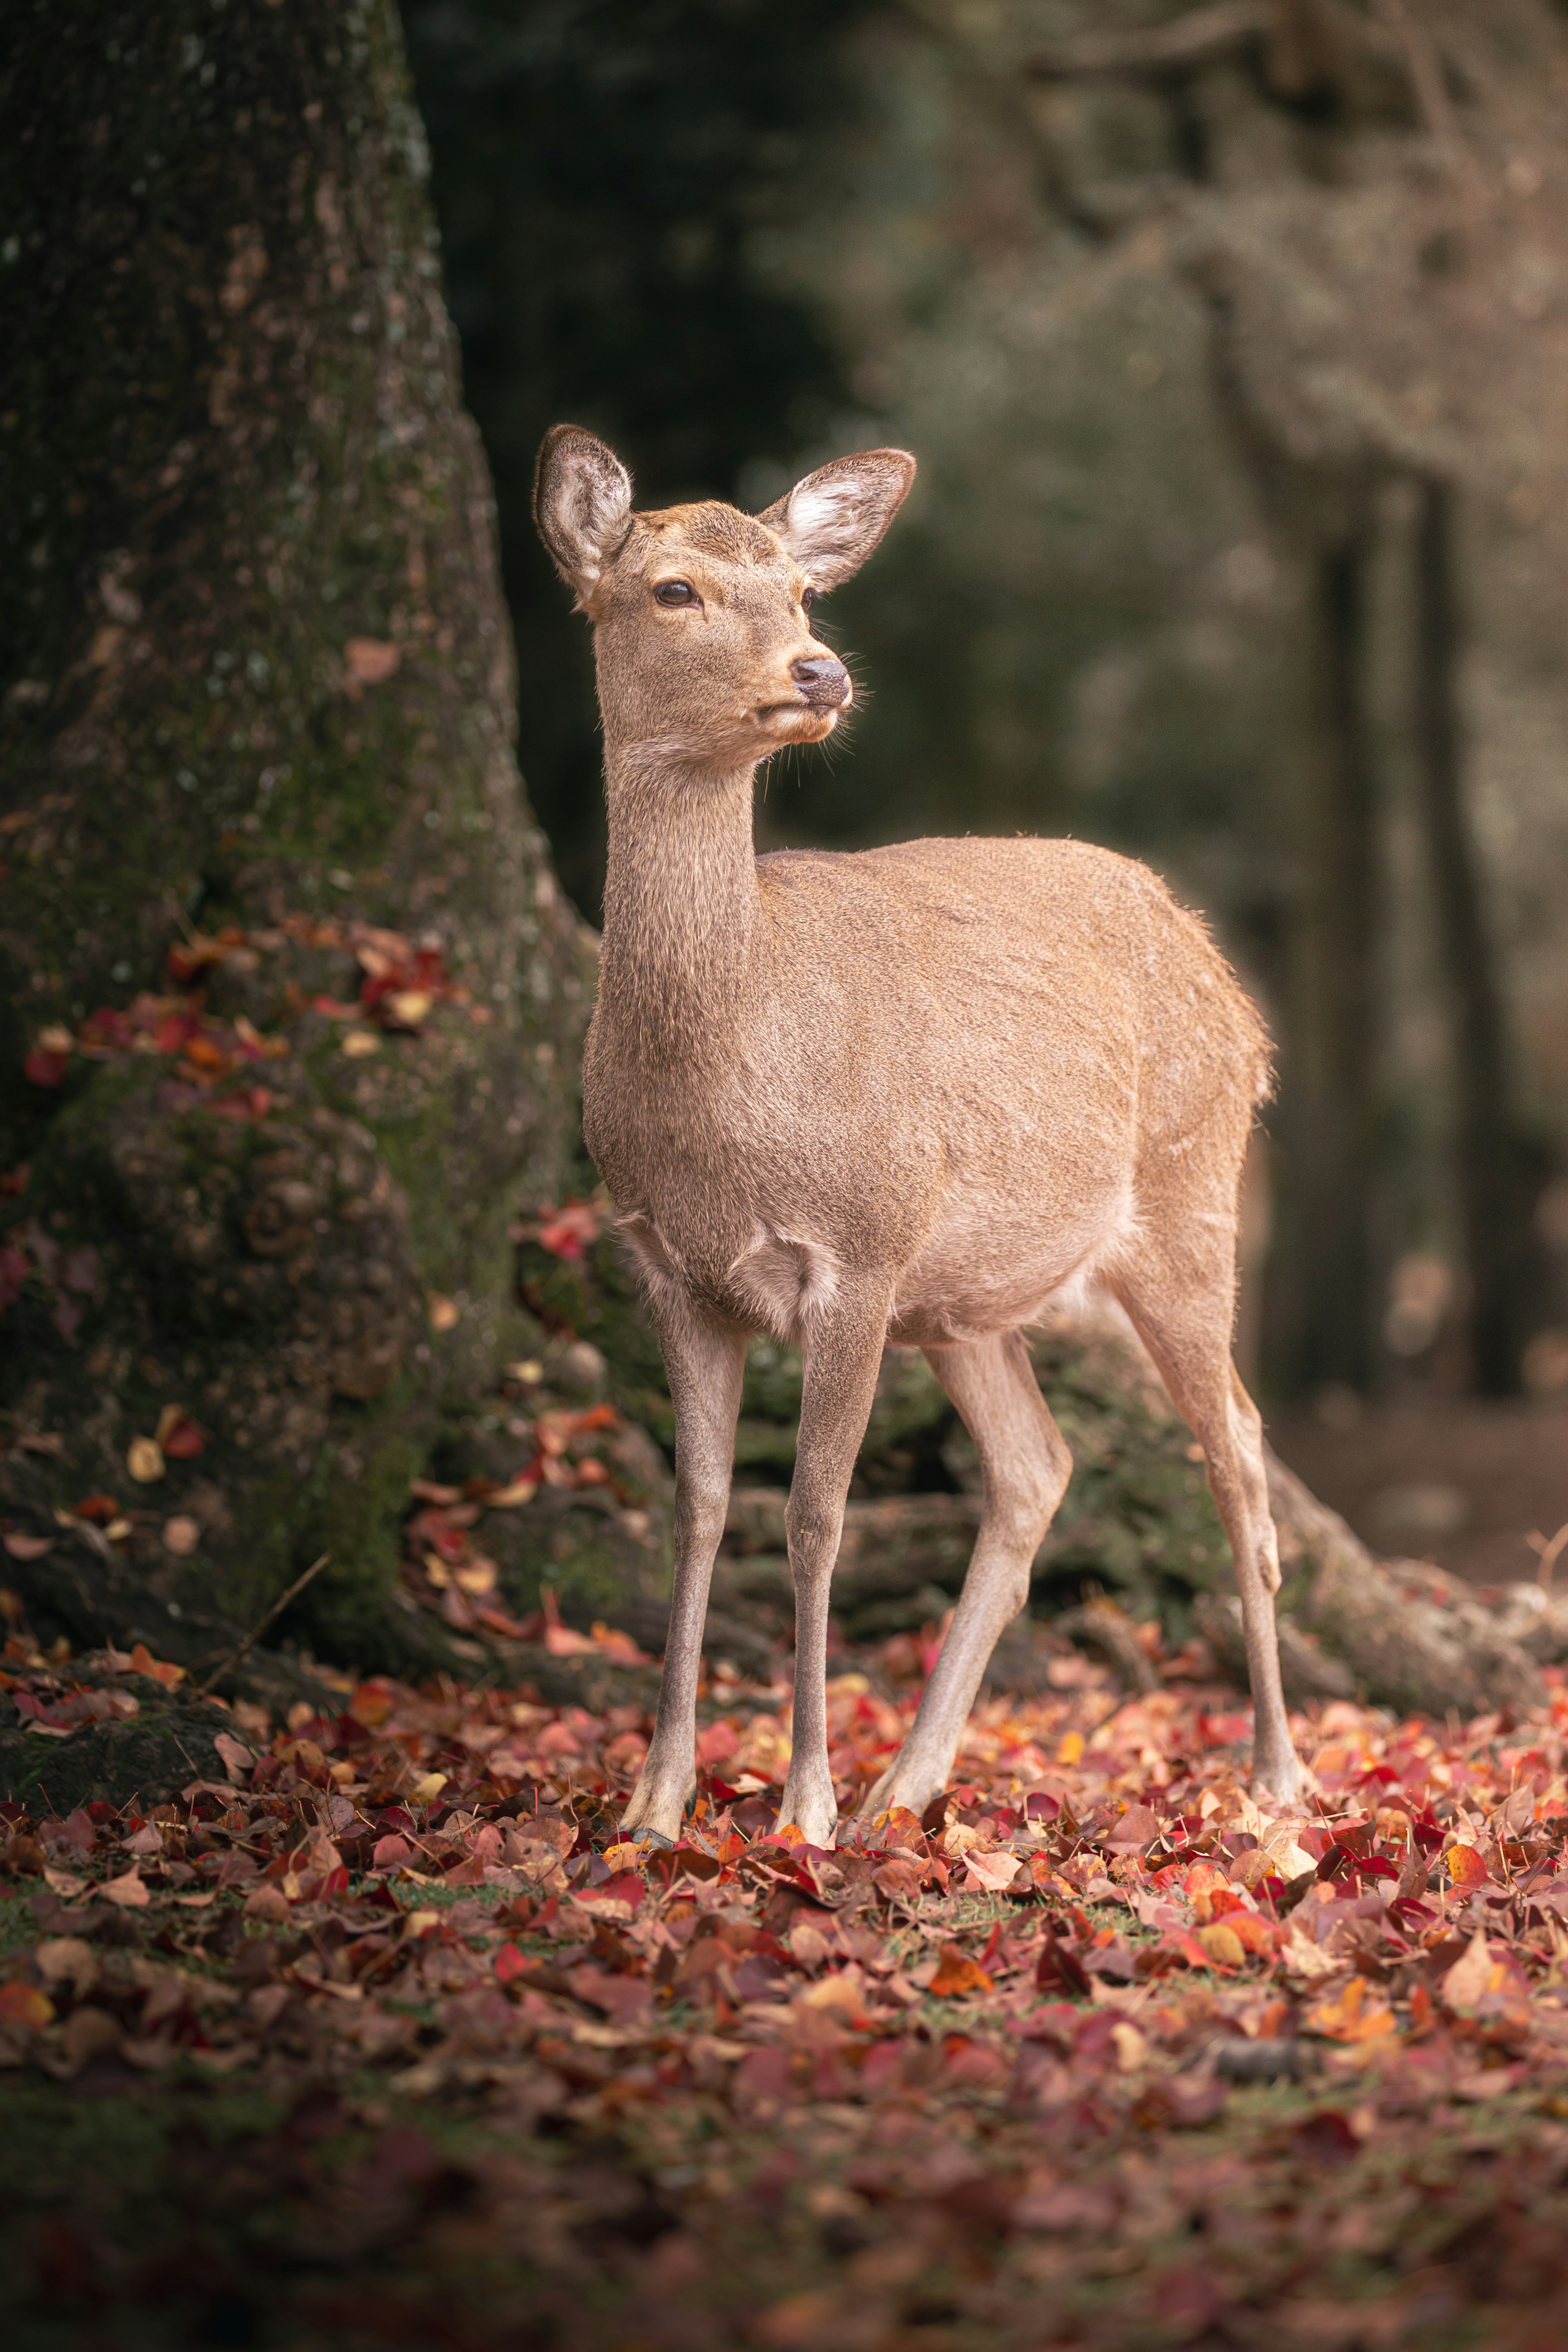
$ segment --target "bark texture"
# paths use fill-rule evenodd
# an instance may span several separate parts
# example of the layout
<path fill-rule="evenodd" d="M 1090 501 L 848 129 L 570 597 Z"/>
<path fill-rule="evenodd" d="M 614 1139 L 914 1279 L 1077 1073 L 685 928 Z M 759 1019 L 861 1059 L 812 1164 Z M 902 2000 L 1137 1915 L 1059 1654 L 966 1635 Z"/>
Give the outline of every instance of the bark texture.
<path fill-rule="evenodd" d="M 14 10 L 0 106 L 0 1168 L 7 1171 L 1 1398 L 13 1443 L 0 1471 L 11 1519 L 37 1530 L 95 1491 L 130 1525 L 54 1580 L 65 1629 L 80 1642 L 116 1632 L 118 1580 L 166 1654 L 222 1648 L 319 1549 L 333 1556 L 295 1629 L 363 1664 L 404 1662 L 426 1639 L 390 1601 L 406 1487 L 444 1429 L 488 1392 L 516 1334 L 507 1223 L 521 1194 L 553 1192 L 574 1127 L 574 1065 L 593 982 L 592 941 L 561 900 L 514 766 L 512 667 L 484 458 L 460 402 L 416 115 L 392 0 L 34 3 Z M 179 1406 L 205 1444 L 138 1482 L 129 1453 Z M 388 967 L 408 1018 L 362 1017 Z M 172 1518 L 196 1524 L 195 1549 L 165 1540 Z"/>

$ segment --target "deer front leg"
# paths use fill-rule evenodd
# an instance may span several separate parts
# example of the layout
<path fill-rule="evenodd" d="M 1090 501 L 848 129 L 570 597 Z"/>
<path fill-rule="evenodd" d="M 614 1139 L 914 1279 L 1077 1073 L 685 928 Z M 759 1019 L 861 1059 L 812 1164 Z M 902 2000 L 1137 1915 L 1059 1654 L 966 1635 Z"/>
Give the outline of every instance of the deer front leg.
<path fill-rule="evenodd" d="M 786 1534 L 795 1596 L 795 1660 L 791 1759 L 778 1820 L 780 1829 L 793 1822 L 814 1845 L 832 1846 L 837 1824 L 837 1806 L 827 1753 L 825 1686 L 829 1587 L 839 1543 L 848 1486 L 870 1411 L 885 1340 L 889 1298 L 884 1288 L 840 1300 L 806 1335 L 797 1459 L 786 1512 Z"/>
<path fill-rule="evenodd" d="M 637 1784 L 621 1823 L 623 1831 L 673 1844 L 696 1780 L 695 1711 L 703 1632 L 713 1559 L 724 1528 L 747 1340 L 743 1328 L 703 1325 L 675 1303 L 655 1302 L 676 1422 L 676 1556 L 668 1637 L 654 1733 Z"/>

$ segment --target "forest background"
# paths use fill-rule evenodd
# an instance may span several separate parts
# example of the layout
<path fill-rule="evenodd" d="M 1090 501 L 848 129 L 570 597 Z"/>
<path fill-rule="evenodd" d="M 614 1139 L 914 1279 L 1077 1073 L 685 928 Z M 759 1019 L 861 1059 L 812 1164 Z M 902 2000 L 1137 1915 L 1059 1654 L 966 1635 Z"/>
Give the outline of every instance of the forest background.
<path fill-rule="evenodd" d="M 741 5 L 528 9 L 445 5 L 407 12 L 468 392 L 496 474 L 505 579 L 521 644 L 521 761 L 568 890 L 594 919 L 604 849 L 587 648 L 557 596 L 526 514 L 531 453 L 547 421 L 579 415 L 624 449 L 650 503 L 715 491 L 755 508 L 811 457 L 886 438 L 920 453 L 920 498 L 879 568 L 839 598 L 829 625 L 871 689 L 836 758 L 771 774 L 758 814 L 763 841 L 854 845 L 949 828 L 1068 830 L 1147 856 L 1215 920 L 1281 1039 L 1282 1090 L 1258 1177 L 1246 1354 L 1275 1400 L 1429 1374 L 1443 1387 L 1551 1393 L 1564 1379 L 1562 967 L 1563 645 L 1557 613 L 1556 395 L 1547 362 L 1563 257 L 1552 178 L 1553 65 L 1542 14 L 1328 10 L 1190 11 L 1185 45 L 1159 44 L 1171 10 L 864 5 L 781 26 Z M 1470 142 L 1482 121 L 1500 186 L 1481 199 Z"/>

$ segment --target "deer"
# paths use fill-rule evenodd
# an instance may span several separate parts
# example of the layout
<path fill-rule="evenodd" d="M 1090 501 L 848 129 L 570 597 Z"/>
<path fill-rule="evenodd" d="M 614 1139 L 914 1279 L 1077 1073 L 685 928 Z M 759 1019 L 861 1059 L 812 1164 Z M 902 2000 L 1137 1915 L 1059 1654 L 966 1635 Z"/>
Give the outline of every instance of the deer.
<path fill-rule="evenodd" d="M 673 1843 L 696 1787 L 696 1708 L 710 1574 L 725 1525 L 747 1348 L 763 1332 L 801 1349 L 804 1389 L 784 1525 L 796 1613 L 792 1746 L 777 1824 L 826 1849 L 839 1830 L 826 1725 L 829 1591 L 851 1479 L 887 1347 L 921 1349 L 976 1445 L 983 1484 L 978 1534 L 947 1634 L 901 1750 L 859 1803 L 863 1821 L 903 1806 L 919 1816 L 942 1793 L 997 1637 L 1028 1600 L 1033 1561 L 1069 1481 L 1072 1456 L 1037 1385 L 1023 1336 L 1051 1303 L 1095 1286 L 1124 1310 L 1198 1444 L 1236 1566 L 1254 1708 L 1253 1794 L 1288 1811 L 1302 1785 L 1280 1683 L 1273 1597 L 1281 1581 L 1258 1412 L 1232 1362 L 1240 1172 L 1271 1066 L 1262 1022 L 1204 926 L 1143 864 L 1071 838 L 920 840 L 850 852 L 754 849 L 753 779 L 783 750 L 826 741 L 854 702 L 849 672 L 810 627 L 812 604 L 854 575 L 879 544 L 915 478 L 915 459 L 896 447 L 852 453 L 818 467 L 756 517 L 713 499 L 636 513 L 627 469 L 592 432 L 562 423 L 542 443 L 533 506 L 544 548 L 592 626 L 608 821 L 599 982 L 584 1055 L 584 1134 L 643 1287 L 662 1349 L 675 1418 L 674 1565 L 668 1633 L 654 1732 L 621 1828 L 630 1841 Z"/>

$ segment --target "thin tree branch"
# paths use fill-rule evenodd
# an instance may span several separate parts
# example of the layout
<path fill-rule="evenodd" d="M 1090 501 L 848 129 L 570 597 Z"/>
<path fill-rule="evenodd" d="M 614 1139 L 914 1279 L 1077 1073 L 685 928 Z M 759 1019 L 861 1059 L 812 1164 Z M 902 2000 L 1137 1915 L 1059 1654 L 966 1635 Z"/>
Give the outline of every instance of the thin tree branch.
<path fill-rule="evenodd" d="M 207 1697 L 220 1680 L 234 1671 L 258 1642 L 260 1636 L 281 1612 L 310 1582 L 328 1563 L 331 1555 L 321 1555 L 268 1609 L 239 1643 L 222 1658 L 212 1673 L 195 1693 L 197 1699 Z"/>

